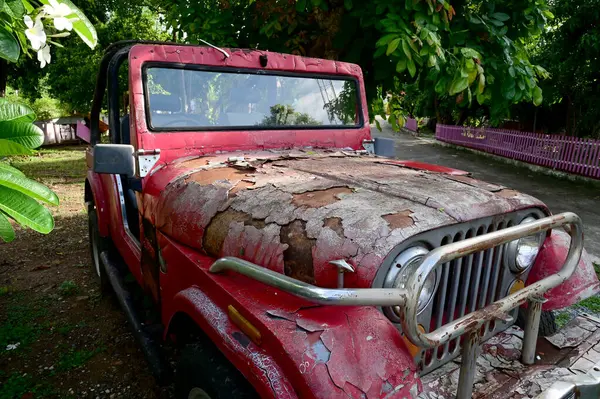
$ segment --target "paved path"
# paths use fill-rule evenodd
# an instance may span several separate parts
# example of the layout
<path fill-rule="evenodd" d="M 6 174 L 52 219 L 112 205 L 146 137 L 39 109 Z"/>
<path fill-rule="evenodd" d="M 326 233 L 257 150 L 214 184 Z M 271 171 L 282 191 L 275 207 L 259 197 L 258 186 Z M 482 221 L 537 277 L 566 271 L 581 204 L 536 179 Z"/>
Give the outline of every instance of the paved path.
<path fill-rule="evenodd" d="M 387 137 L 396 139 L 396 154 L 398 159 L 415 160 L 446 166 L 471 172 L 475 178 L 503 185 L 529 194 L 545 202 L 553 213 L 558 213 L 566 211 L 573 211 L 581 217 L 585 226 L 585 248 L 593 255 L 600 256 L 600 185 L 595 185 L 583 182 L 575 182 L 532 171 L 526 168 L 507 164 L 483 155 L 433 144 L 428 140 L 416 138 L 409 134 L 393 132 L 390 126 L 382 123 L 382 131 L 372 127 L 373 137 Z"/>

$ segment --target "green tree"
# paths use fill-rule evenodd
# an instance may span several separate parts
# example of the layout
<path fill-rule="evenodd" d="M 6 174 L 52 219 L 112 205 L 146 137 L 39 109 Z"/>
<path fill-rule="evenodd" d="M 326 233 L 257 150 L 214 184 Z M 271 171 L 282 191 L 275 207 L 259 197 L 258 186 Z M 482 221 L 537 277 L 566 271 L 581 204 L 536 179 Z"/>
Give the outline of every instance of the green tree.
<path fill-rule="evenodd" d="M 600 137 L 600 57 L 600 0 L 573 0 L 571 1 L 554 1 L 551 9 L 556 18 L 553 24 L 542 37 L 535 60 L 547 68 L 553 78 L 542 84 L 547 102 L 544 112 L 544 117 L 550 117 L 555 126 L 563 128 L 572 135 Z M 532 109 L 527 117 L 531 120 Z"/>
<path fill-rule="evenodd" d="M 434 104 L 439 118 L 446 122 L 451 121 L 453 113 L 442 115 L 446 108 L 468 110 L 484 107 L 494 121 L 498 121 L 507 115 L 512 104 L 524 101 L 539 105 L 542 101 L 542 92 L 537 80 L 546 76 L 545 69 L 531 64 L 525 44 L 540 34 L 551 15 L 545 0 L 484 1 L 480 0 L 408 0 L 404 1 L 384 0 L 206 0 L 195 2 L 171 2 L 164 0 L 152 0 L 165 16 L 165 20 L 178 36 L 194 43 L 203 38 L 221 46 L 256 47 L 269 50 L 358 63 L 363 68 L 370 104 L 376 104 L 377 86 L 395 94 L 402 82 L 416 82 L 421 90 L 430 94 L 430 103 Z M 382 108 L 371 107 L 371 115 L 383 112 Z M 392 119 L 401 116 L 402 110 L 393 110 Z M 454 107 L 435 106 L 445 101 Z"/>

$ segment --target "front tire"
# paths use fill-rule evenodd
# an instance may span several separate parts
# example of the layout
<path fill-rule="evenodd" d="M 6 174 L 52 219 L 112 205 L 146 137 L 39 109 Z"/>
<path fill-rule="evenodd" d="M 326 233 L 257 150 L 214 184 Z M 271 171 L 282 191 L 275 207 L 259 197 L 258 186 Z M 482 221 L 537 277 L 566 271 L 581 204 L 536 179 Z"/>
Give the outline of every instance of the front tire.
<path fill-rule="evenodd" d="M 542 311 L 541 313 L 538 334 L 539 337 L 546 337 L 554 335 L 558 330 L 558 328 L 553 311 Z M 516 325 L 522 329 L 525 330 L 526 317 L 527 313 L 525 309 L 519 307 L 519 310 Z"/>
<path fill-rule="evenodd" d="M 185 346 L 182 351 L 176 368 L 175 381 L 175 399 L 223 399 L 228 398 L 244 399 L 259 398 L 250 384 L 242 375 L 211 342 L 204 345 L 196 342 Z"/>
<path fill-rule="evenodd" d="M 103 294 L 110 292 L 111 286 L 103 266 L 101 262 L 100 255 L 103 251 L 108 251 L 111 247 L 111 239 L 100 236 L 98 225 L 98 218 L 96 209 L 94 204 L 92 203 L 88 205 L 88 222 L 89 240 L 92 272 L 100 287 L 100 292 Z"/>

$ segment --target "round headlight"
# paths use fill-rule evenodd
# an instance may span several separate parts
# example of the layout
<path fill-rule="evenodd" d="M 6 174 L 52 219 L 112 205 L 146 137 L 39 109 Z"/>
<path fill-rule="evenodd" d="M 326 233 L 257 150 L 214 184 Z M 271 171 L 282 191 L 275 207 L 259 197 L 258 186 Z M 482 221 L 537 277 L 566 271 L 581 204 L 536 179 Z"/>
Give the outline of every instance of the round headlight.
<path fill-rule="evenodd" d="M 522 272 L 533 265 L 541 247 L 545 236 L 545 232 L 541 232 L 534 235 L 525 237 L 511 242 L 507 245 L 507 250 L 506 257 L 509 267 L 513 272 L 518 273 Z M 536 219 L 532 217 L 527 217 L 520 223 L 523 224 L 534 222 Z"/>
<path fill-rule="evenodd" d="M 401 288 L 405 288 L 405 284 L 409 276 L 413 274 L 419 265 L 424 256 L 430 251 L 423 246 L 414 246 L 405 250 L 397 256 L 391 269 L 386 278 L 385 287 Z M 429 274 L 419 295 L 418 302 L 418 313 L 420 313 L 429 305 L 435 294 L 438 283 L 438 271 L 436 270 Z"/>

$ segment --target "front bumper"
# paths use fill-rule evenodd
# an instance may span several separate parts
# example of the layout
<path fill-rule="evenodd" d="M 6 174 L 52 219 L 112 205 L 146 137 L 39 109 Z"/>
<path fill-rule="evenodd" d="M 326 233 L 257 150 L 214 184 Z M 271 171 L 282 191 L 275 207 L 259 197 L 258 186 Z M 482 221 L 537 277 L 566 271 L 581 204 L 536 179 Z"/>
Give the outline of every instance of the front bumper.
<path fill-rule="evenodd" d="M 584 314 L 574 319 L 552 337 L 538 339 L 535 364 L 526 367 L 518 360 L 523 344 L 523 331 L 516 327 L 512 327 L 486 341 L 482 347 L 482 352 L 476 361 L 473 398 L 505 399 L 530 398 L 541 399 L 600 398 L 600 319 Z M 459 358 L 422 377 L 423 391 L 419 396 L 420 399 L 452 398 L 458 389 L 461 359 Z"/>
<path fill-rule="evenodd" d="M 567 281 L 577 268 L 583 251 L 583 230 L 580 218 L 572 213 L 564 213 L 445 245 L 437 248 L 428 253 L 407 281 L 404 288 L 373 288 L 363 289 L 343 288 L 333 289 L 316 287 L 237 258 L 224 258 L 217 260 L 209 270 L 215 273 L 229 270 L 234 271 L 312 302 L 326 305 L 367 306 L 394 306 L 402 323 L 402 331 L 411 342 L 421 348 L 435 348 L 464 335 L 462 342 L 462 358 L 457 386 L 456 397 L 463 399 L 472 397 L 478 354 L 481 342 L 481 329 L 486 323 L 497 320 L 510 320 L 509 311 L 527 303 L 527 320 L 521 348 L 521 360 L 523 364 L 534 364 L 537 335 L 544 294 L 549 290 Z M 491 304 L 448 323 L 430 332 L 420 331 L 417 321 L 419 295 L 428 276 L 440 266 L 453 260 L 516 240 L 523 237 L 562 227 L 566 229 L 571 238 L 568 253 L 562 267 L 554 273 L 518 291 Z"/>

